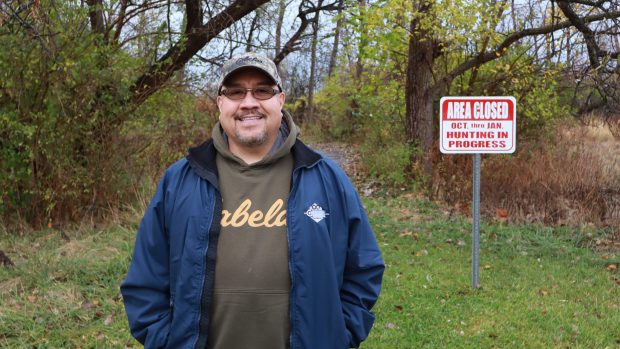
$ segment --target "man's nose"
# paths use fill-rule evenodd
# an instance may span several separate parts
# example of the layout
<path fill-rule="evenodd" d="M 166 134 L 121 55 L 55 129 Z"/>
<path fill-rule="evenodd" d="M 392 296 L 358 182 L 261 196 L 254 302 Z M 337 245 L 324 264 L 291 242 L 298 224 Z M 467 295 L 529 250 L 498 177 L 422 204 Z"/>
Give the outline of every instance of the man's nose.
<path fill-rule="evenodd" d="M 248 109 L 252 109 L 258 107 L 259 103 L 259 102 L 253 95 L 253 91 L 246 91 L 245 97 L 241 100 L 240 105 L 241 108 Z"/>

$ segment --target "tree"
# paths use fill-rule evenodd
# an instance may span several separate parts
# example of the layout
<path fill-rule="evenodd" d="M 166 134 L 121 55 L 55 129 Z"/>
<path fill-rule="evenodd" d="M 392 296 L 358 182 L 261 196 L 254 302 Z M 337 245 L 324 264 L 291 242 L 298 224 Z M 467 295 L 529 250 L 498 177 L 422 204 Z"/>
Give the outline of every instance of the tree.
<path fill-rule="evenodd" d="M 133 1 L 89 0 L 79 3 L 63 0 L 40 0 L 9 2 L 0 0 L 0 109 L 0 186 L 10 188 L 0 195 L 0 214 L 38 225 L 47 224 L 49 220 L 78 220 L 87 214 L 113 207 L 128 196 L 127 185 L 132 184 L 130 166 L 142 159 L 132 151 L 141 151 L 146 147 L 128 144 L 128 130 L 145 129 L 154 125 L 165 129 L 167 121 L 180 124 L 168 115 L 186 112 L 196 91 L 189 85 L 197 69 L 185 69 L 190 62 L 204 63 L 204 71 L 213 72 L 224 60 L 241 51 L 273 52 L 273 28 L 277 28 L 276 39 L 288 37 L 286 44 L 276 43 L 276 61 L 280 63 L 310 37 L 306 30 L 313 21 L 318 22 L 318 13 L 339 10 L 338 1 L 316 3 L 309 0 L 279 1 L 276 20 L 271 19 L 268 11 L 256 11 L 267 4 L 267 0 L 244 1 L 158 0 Z M 283 30 L 286 7 L 292 3 L 298 4 L 298 30 Z M 206 84 L 216 80 L 207 74 Z"/>
<path fill-rule="evenodd" d="M 315 22 L 318 22 L 318 14 L 321 12 L 336 11 L 340 8 L 337 1 L 325 4 L 320 0 L 317 5 L 313 1 L 307 0 L 302 0 L 299 5 L 297 17 L 300 21 L 299 25 L 294 33 L 290 37 L 279 52 L 274 58 L 274 62 L 278 65 L 283 61 L 286 56 L 299 50 L 302 39 L 304 39 L 304 34 L 309 25 Z"/>
<path fill-rule="evenodd" d="M 319 31 L 319 24 L 320 12 L 317 12 L 312 21 L 312 30 L 311 51 L 310 74 L 308 87 L 308 91 L 307 112 L 306 118 L 308 122 L 314 122 L 314 94 L 316 77 L 317 69 L 317 50 Z M 317 6 L 320 7 L 322 6 L 322 0 L 319 0 Z"/>
<path fill-rule="evenodd" d="M 241 1 L 235 1 L 205 23 L 203 23 L 203 15 L 202 2 L 198 0 L 185 0 L 185 7 L 186 23 L 183 33 L 170 49 L 154 64 L 148 68 L 146 72 L 137 79 L 132 90 L 134 102 L 141 103 L 160 88 L 165 82 L 169 80 L 173 73 L 183 68 L 188 61 L 201 49 L 225 29 L 248 14 L 267 2 L 267 0 Z"/>
<path fill-rule="evenodd" d="M 332 76 L 336 66 L 336 62 L 338 55 L 340 43 L 340 34 L 344 21 L 343 13 L 344 7 L 344 0 L 340 0 L 338 4 L 339 10 L 338 8 L 337 21 L 336 26 L 334 30 L 334 38 L 333 45 L 330 57 L 330 60 L 328 68 L 328 76 Z"/>
<path fill-rule="evenodd" d="M 484 3 L 485 8 L 482 14 L 482 25 L 477 29 L 484 34 L 477 37 L 482 39 L 476 51 L 468 50 L 461 42 L 467 43 L 467 40 L 451 40 L 455 37 L 440 36 L 446 33 L 438 29 L 442 20 L 436 1 L 414 0 L 412 4 L 412 18 L 410 22 L 409 49 L 407 73 L 407 114 L 405 126 L 408 140 L 412 142 L 419 142 L 425 156 L 422 160 L 425 173 L 430 175 L 433 167 L 429 157 L 434 141 L 433 103 L 444 93 L 455 79 L 472 70 L 475 71 L 485 64 L 503 57 L 511 47 L 529 38 L 547 35 L 573 26 L 582 33 L 587 47 L 590 64 L 588 71 L 595 72 L 603 62 L 609 62 L 618 56 L 618 52 L 609 52 L 601 49 L 598 42 L 610 33 L 603 30 L 599 31 L 589 28 L 589 24 L 609 20 L 615 20 L 620 17 L 620 12 L 611 8 L 612 1 L 585 1 L 581 0 L 550 2 L 551 7 L 559 6 L 568 19 L 552 18 L 549 24 L 541 23 L 525 27 L 517 23 L 512 23 L 517 30 L 505 31 L 498 27 L 505 24 L 504 14 L 508 7 L 508 2 L 492 0 Z M 445 62 L 446 57 L 453 52 L 466 53 L 457 65 L 448 70 L 443 70 L 438 67 L 438 62 Z M 576 3 L 585 8 L 578 15 L 573 8 Z M 503 36 L 489 36 L 491 31 L 501 32 Z M 517 14 L 511 18 L 519 18 Z M 617 64 L 612 64 L 617 70 Z"/>
<path fill-rule="evenodd" d="M 28 223 L 37 226 L 59 221 L 74 220 L 95 216 L 129 198 L 134 167 L 140 160 L 138 143 L 129 143 L 124 125 L 153 113 L 149 108 L 165 110 L 171 98 L 175 100 L 175 111 L 184 111 L 187 93 L 179 88 L 177 96 L 163 93 L 153 105 L 142 108 L 148 97 L 181 80 L 183 68 L 196 53 L 222 32 L 267 1 L 234 1 L 224 5 L 212 2 L 206 4 L 198 0 L 188 0 L 183 3 L 160 0 L 148 0 L 143 2 L 91 0 L 81 3 L 59 0 L 42 0 L 23 2 L 0 2 L 0 99 L 0 186 L 7 189 L 0 194 L 0 214 L 5 222 Z M 170 13 L 181 9 L 184 20 L 175 24 Z"/>

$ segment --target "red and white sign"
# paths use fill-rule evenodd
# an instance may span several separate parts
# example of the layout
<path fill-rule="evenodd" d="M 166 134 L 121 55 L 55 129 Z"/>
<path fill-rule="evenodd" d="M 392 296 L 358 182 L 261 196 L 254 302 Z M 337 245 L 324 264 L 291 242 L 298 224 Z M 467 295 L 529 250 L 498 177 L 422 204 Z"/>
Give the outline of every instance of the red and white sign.
<path fill-rule="evenodd" d="M 440 152 L 445 153 L 513 153 L 516 148 L 516 101 L 514 97 L 443 97 L 440 101 Z"/>

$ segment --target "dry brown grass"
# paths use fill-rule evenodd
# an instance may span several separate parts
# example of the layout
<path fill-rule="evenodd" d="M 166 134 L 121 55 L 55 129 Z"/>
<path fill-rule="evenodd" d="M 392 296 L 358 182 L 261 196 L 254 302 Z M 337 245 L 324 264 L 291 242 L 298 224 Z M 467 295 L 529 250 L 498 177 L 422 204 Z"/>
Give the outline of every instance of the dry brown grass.
<path fill-rule="evenodd" d="M 497 217 L 514 221 L 541 222 L 547 224 L 562 224 L 575 225 L 591 223 L 596 225 L 620 227 L 620 140 L 614 137 L 603 124 L 585 126 L 559 127 L 554 136 L 543 142 L 521 142 L 515 155 L 491 155 L 483 157 L 481 179 L 481 203 L 484 214 L 493 215 L 507 211 L 509 216 Z M 434 188 L 438 197 L 457 207 L 467 207 L 471 200 L 472 156 L 466 155 L 440 157 Z"/>

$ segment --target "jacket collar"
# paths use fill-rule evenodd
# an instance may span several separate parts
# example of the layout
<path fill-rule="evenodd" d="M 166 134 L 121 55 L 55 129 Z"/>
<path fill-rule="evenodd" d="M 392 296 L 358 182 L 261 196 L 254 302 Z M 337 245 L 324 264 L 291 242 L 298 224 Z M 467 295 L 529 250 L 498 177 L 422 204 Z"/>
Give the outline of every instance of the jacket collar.
<path fill-rule="evenodd" d="M 214 144 L 213 139 L 210 139 L 196 147 L 189 148 L 186 158 L 188 160 L 189 164 L 196 172 L 199 176 L 208 181 L 214 186 L 219 189 L 219 183 L 216 162 L 216 150 Z"/>
<path fill-rule="evenodd" d="M 218 173 L 216 163 L 216 150 L 212 139 L 209 139 L 200 145 L 189 149 L 186 158 L 191 166 L 199 176 L 206 180 L 219 189 Z M 303 167 L 308 168 L 314 166 L 323 157 L 297 138 L 291 150 L 294 160 L 294 170 Z"/>

